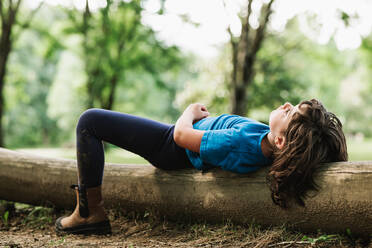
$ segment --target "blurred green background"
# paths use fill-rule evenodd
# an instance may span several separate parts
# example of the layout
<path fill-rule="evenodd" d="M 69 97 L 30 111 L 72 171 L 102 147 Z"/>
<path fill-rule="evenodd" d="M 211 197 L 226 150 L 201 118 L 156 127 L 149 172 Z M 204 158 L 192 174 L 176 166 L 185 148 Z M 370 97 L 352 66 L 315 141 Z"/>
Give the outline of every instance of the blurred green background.
<path fill-rule="evenodd" d="M 193 102 L 203 102 L 212 115 L 233 112 L 232 102 L 234 87 L 232 76 L 235 67 L 233 43 L 237 44 L 243 35 L 244 21 L 244 7 L 236 13 L 241 23 L 235 29 L 215 23 L 216 27 L 223 31 L 228 38 L 214 46 L 215 52 L 213 56 L 188 50 L 176 42 L 172 42 L 159 35 L 160 30 L 173 22 L 165 16 L 172 16 L 184 24 L 184 28 L 203 29 L 202 20 L 194 20 L 192 13 L 172 13 L 167 1 L 156 1 L 158 8 L 149 10 L 149 1 L 82 1 L 80 7 L 69 2 L 58 4 L 48 1 L 15 1 L 3 0 L 1 4 L 0 81 L 2 99 L 0 109 L 2 130 L 1 143 L 2 147 L 55 157 L 75 158 L 75 127 L 80 114 L 88 108 L 97 107 L 143 116 L 167 123 L 174 123 L 187 105 Z M 250 67 L 251 76 L 245 88 L 245 108 L 241 114 L 267 123 L 270 111 L 287 101 L 297 104 L 302 99 L 317 98 L 342 121 L 347 138 L 350 160 L 372 160 L 372 29 L 359 35 L 360 42 L 351 48 L 345 47 L 337 43 L 338 30 L 347 30 L 351 36 L 356 36 L 362 22 L 362 13 L 366 9 L 361 5 L 351 9 L 332 6 L 336 15 L 331 17 L 339 25 L 325 42 L 311 38 L 322 35 L 323 29 L 330 20 L 324 20 L 315 12 L 301 12 L 291 15 L 280 30 L 275 29 L 275 11 L 278 12 L 283 1 L 277 1 L 271 8 L 272 14 L 262 30 L 264 34 L 258 49 L 250 53 L 254 63 Z M 126 151 L 106 145 L 106 161 L 118 163 L 146 163 L 146 161 Z M 251 21 L 247 47 L 252 48 L 260 26 Z M 150 15 L 164 18 L 163 26 L 156 27 L 143 20 Z M 268 1 L 261 1 L 261 10 L 257 7 L 259 15 L 264 16 Z M 213 13 L 212 4 L 209 0 L 210 8 L 204 10 L 205 15 Z M 198 45 L 200 39 L 189 37 L 192 45 Z M 307 23 L 308 29 L 304 29 L 303 22 Z M 12 32 L 8 38 L 9 26 Z M 224 1 L 214 1 L 220 5 Z"/>

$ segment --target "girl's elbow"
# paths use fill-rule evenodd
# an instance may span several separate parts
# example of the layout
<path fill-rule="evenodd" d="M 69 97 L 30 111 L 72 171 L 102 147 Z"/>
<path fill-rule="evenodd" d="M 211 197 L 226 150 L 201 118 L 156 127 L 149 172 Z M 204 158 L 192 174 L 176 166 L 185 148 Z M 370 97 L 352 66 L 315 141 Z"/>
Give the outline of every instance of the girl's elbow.
<path fill-rule="evenodd" d="M 173 137 L 175 143 L 179 146 L 183 148 L 188 149 L 188 143 L 187 136 L 184 132 L 180 131 L 176 132 L 174 132 Z"/>
<path fill-rule="evenodd" d="M 200 145 L 202 137 L 204 132 L 203 132 L 199 130 L 195 130 L 191 128 L 187 128 L 183 129 L 175 129 L 173 136 L 174 142 L 179 146 L 186 149 L 199 153 Z"/>
<path fill-rule="evenodd" d="M 175 130 L 173 134 L 173 138 L 176 144 L 179 145 L 180 145 L 181 141 L 182 133 L 180 130 L 176 129 Z"/>

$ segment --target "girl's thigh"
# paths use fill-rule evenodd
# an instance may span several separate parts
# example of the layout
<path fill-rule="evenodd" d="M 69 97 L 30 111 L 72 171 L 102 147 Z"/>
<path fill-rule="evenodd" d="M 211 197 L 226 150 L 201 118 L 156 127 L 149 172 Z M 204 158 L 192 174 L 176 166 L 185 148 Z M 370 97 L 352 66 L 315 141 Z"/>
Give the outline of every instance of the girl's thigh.
<path fill-rule="evenodd" d="M 173 137 L 174 126 L 149 119 L 137 116 L 119 112 L 101 109 L 89 109 L 82 114 L 85 120 L 89 120 L 93 134 L 103 141 L 110 143 L 141 156 L 157 167 L 165 169 L 173 169 L 191 167 L 191 164 L 188 159 L 184 149 L 175 144 Z"/>

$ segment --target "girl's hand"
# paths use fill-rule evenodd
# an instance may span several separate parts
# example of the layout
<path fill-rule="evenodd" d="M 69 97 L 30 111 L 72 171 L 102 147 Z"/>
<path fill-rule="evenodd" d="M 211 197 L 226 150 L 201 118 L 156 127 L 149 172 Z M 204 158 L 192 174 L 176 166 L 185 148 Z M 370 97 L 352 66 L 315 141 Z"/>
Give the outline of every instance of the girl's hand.
<path fill-rule="evenodd" d="M 193 123 L 209 116 L 210 114 L 207 109 L 203 104 L 197 103 L 192 103 L 194 104 L 190 104 L 185 110 L 183 114 L 187 115 L 191 115 L 193 122 Z"/>
<path fill-rule="evenodd" d="M 200 151 L 200 147 L 201 141 L 205 131 L 201 130 L 193 129 L 193 124 L 197 121 L 209 116 L 209 113 L 204 105 L 199 103 L 195 103 L 188 106 L 180 117 L 176 122 L 173 137 L 176 144 L 186 149 L 199 153 Z"/>

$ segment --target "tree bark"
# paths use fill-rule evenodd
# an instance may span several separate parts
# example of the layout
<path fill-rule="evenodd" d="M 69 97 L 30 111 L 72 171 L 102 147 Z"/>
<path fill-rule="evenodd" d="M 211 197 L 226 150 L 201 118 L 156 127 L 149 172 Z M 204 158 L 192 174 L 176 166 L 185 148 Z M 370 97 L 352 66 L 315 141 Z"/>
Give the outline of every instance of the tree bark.
<path fill-rule="evenodd" d="M 1 23 L 0 46 L 0 146 L 3 147 L 4 145 L 4 132 L 2 122 L 3 117 L 4 113 L 4 107 L 5 103 L 4 98 L 4 89 L 8 58 L 12 48 L 12 30 L 16 20 L 16 16 L 20 5 L 22 0 L 15 1 L 15 3 L 11 2 L 8 3 L 7 9 L 5 9 L 2 1 L 0 1 L 0 13 Z"/>
<path fill-rule="evenodd" d="M 111 110 L 113 109 L 114 100 L 116 89 L 117 84 L 118 80 L 118 73 L 115 71 L 113 76 L 111 77 L 110 84 L 110 92 L 108 98 L 106 102 L 103 106 L 104 109 Z"/>
<path fill-rule="evenodd" d="M 245 224 L 253 222 L 265 226 L 287 224 L 294 229 L 303 231 L 315 232 L 319 229 L 325 232 L 345 232 L 348 227 L 352 234 L 366 236 L 372 234 L 372 161 L 362 162 L 343 162 L 326 164 L 316 179 L 322 189 L 315 197 L 305 200 L 306 208 L 294 206 L 291 210 L 283 210 L 272 203 L 269 190 L 265 178 L 268 167 L 257 172 L 245 175 L 236 174 L 215 169 L 204 174 L 194 169 L 174 171 L 166 171 L 157 169 L 149 165 L 128 165 L 106 164 L 103 183 L 103 193 L 106 207 L 114 207 L 129 211 L 133 210 L 139 212 L 150 211 L 161 216 L 166 216 L 171 219 L 202 220 L 213 222 L 221 222 L 228 219 L 236 223 Z M 74 193 L 69 189 L 69 185 L 77 182 L 76 160 L 48 158 L 11 151 L 6 149 L 0 149 L 0 199 L 35 204 L 51 204 L 57 207 L 73 209 L 75 202 Z"/>
<path fill-rule="evenodd" d="M 232 63 L 233 67 L 231 81 L 231 103 L 232 101 L 231 112 L 234 114 L 243 115 L 247 115 L 247 89 L 252 83 L 255 73 L 255 69 L 254 67 L 257 53 L 260 48 L 264 38 L 264 33 L 272 11 L 271 7 L 274 1 L 275 0 L 270 0 L 270 2 L 262 7 L 261 12 L 259 27 L 255 30 L 251 28 L 249 21 L 252 11 L 252 4 L 253 0 L 249 0 L 248 5 L 247 16 L 242 18 L 242 25 L 241 36 L 237 39 L 233 35 L 229 26 L 228 31 L 230 35 L 230 41 L 232 48 Z"/>
<path fill-rule="evenodd" d="M 123 69 L 120 65 L 122 57 L 122 51 L 124 47 L 125 39 L 124 35 L 125 35 L 124 29 L 125 25 L 121 25 L 121 37 L 117 40 L 116 55 L 111 55 L 109 45 L 105 40 L 110 36 L 111 24 L 112 25 L 109 14 L 112 3 L 111 1 L 106 1 L 107 3 L 106 7 L 102 9 L 101 14 L 102 21 L 100 27 L 104 38 L 96 40 L 90 36 L 90 30 L 94 27 L 92 23 L 94 20 L 90 10 L 88 1 L 86 0 L 85 10 L 83 15 L 82 24 L 76 23 L 75 24 L 79 29 L 83 37 L 83 51 L 86 74 L 87 74 L 87 108 L 99 107 L 105 109 L 112 110 L 115 100 L 115 94 L 118 82 L 120 80 L 121 70 Z M 109 62 L 113 71 L 111 75 L 104 71 L 101 64 L 103 59 Z M 98 59 L 92 59 L 92 52 L 94 49 L 98 49 Z M 102 94 L 105 83 L 107 84 L 109 93 L 105 95 Z M 96 45 L 92 46 L 95 41 Z"/>
<path fill-rule="evenodd" d="M 114 70 L 113 69 L 113 74 L 110 79 L 110 82 L 109 95 L 106 102 L 103 107 L 104 108 L 109 110 L 113 109 L 115 94 L 119 78 L 121 74 L 123 74 L 122 70 L 125 68 L 121 68 L 120 64 L 122 59 L 122 52 L 124 48 L 125 44 L 125 31 L 124 26 L 123 24 L 121 31 L 121 35 L 116 48 L 116 58 L 112 59 L 113 62 L 112 62 Z"/>

